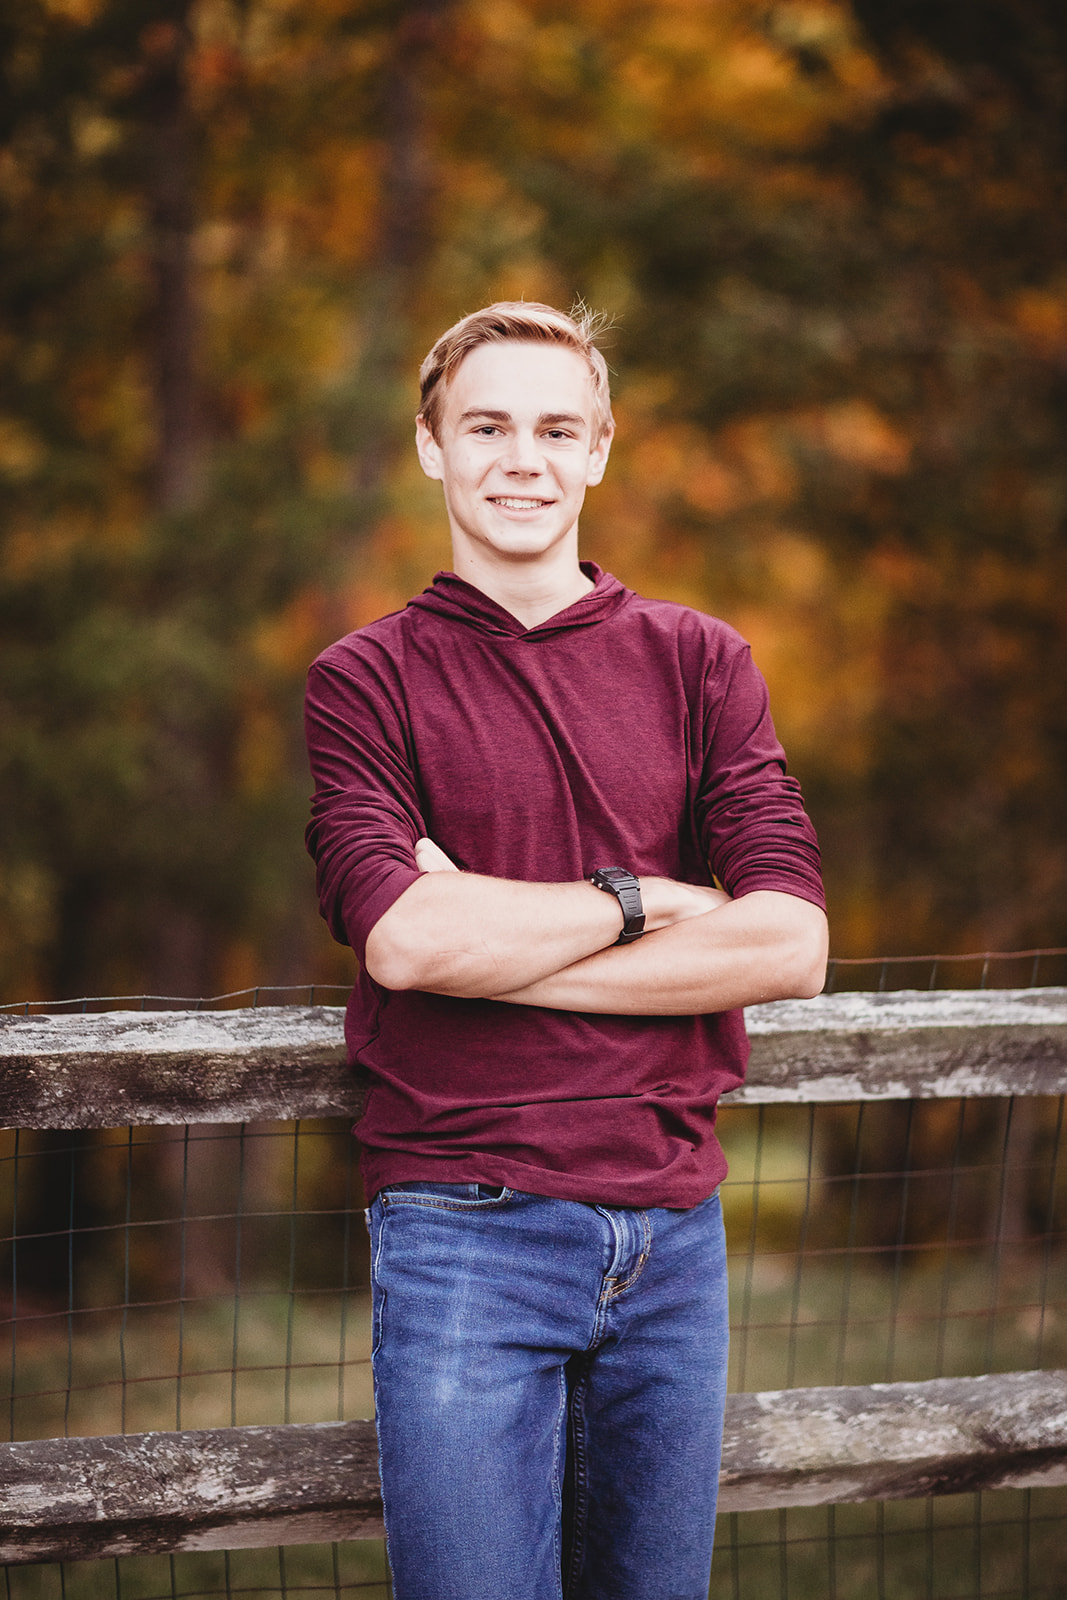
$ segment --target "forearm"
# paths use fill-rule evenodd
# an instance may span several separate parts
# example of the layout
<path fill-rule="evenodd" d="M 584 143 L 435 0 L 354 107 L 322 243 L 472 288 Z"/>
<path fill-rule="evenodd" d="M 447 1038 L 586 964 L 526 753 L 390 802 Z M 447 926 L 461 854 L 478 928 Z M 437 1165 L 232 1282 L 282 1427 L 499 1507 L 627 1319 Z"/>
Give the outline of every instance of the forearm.
<path fill-rule="evenodd" d="M 504 988 L 522 988 L 613 944 L 621 928 L 621 911 L 616 901 L 587 882 L 541 884 L 495 879 L 466 873 L 428 872 L 415 881 L 376 924 L 366 943 L 366 969 L 386 989 L 417 989 L 470 997 L 487 997 Z"/>
<path fill-rule="evenodd" d="M 776 999 L 809 997 L 819 992 L 824 980 L 827 944 L 826 919 L 817 907 L 790 895 L 761 890 L 708 912 L 654 932 L 631 945 L 595 953 L 537 982 L 495 997 L 512 1003 L 617 1015 L 689 1015 L 720 1011 Z"/>
<path fill-rule="evenodd" d="M 468 998 L 492 998 L 526 988 L 615 945 L 624 922 L 618 900 L 586 881 L 554 884 L 504 880 L 457 872 L 430 841 L 420 841 L 416 853 L 424 872 L 379 920 L 366 943 L 366 966 L 370 976 L 390 990 L 416 989 Z M 641 882 L 647 929 L 658 930 L 727 900 L 720 891 L 648 877 Z"/>

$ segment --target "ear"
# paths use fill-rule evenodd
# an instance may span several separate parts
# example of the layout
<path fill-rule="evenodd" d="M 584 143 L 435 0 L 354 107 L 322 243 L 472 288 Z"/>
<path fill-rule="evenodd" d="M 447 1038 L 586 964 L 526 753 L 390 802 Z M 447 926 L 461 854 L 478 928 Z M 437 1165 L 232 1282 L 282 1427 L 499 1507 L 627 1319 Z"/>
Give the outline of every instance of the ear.
<path fill-rule="evenodd" d="M 425 474 L 431 479 L 439 481 L 443 479 L 443 471 L 440 447 L 420 414 L 416 421 L 416 446 L 421 466 Z"/>
<path fill-rule="evenodd" d="M 595 486 L 601 482 L 606 471 L 614 430 L 612 425 L 604 433 L 590 452 L 587 476 L 587 486 Z"/>

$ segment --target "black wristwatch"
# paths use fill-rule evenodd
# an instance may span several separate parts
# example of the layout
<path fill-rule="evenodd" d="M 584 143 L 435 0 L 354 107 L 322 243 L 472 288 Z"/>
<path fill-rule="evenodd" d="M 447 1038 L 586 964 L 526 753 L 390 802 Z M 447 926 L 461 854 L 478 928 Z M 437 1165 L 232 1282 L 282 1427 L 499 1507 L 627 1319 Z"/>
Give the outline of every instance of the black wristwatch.
<path fill-rule="evenodd" d="M 629 870 L 618 867 L 601 867 L 594 870 L 590 881 L 596 887 L 616 897 L 623 911 L 624 923 L 623 929 L 616 943 L 627 944 L 641 937 L 645 928 L 645 917 L 642 905 L 639 881 Z"/>

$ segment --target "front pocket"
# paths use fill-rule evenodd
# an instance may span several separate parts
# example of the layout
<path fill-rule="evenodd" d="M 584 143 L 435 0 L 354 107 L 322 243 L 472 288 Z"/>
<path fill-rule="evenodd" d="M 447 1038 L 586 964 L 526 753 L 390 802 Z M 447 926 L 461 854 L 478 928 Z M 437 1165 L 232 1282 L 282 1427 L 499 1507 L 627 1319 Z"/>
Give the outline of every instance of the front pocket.
<path fill-rule="evenodd" d="M 420 1181 L 409 1185 L 392 1185 L 382 1189 L 378 1195 L 384 1208 L 391 1208 L 400 1205 L 411 1205 L 455 1211 L 474 1210 L 480 1211 L 509 1204 L 516 1192 L 504 1186 L 475 1183 L 450 1184 Z"/>

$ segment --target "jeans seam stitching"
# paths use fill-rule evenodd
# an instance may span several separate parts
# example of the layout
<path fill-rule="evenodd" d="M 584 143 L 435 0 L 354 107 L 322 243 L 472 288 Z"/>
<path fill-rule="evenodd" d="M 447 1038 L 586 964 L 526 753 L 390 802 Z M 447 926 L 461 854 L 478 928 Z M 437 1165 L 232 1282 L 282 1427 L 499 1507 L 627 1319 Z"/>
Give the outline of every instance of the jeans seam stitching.
<path fill-rule="evenodd" d="M 386 1294 L 380 1280 L 380 1263 L 384 1242 L 384 1217 L 384 1210 L 378 1230 L 378 1237 L 374 1244 L 370 1268 L 371 1272 L 372 1287 L 378 1287 L 378 1306 L 372 1330 L 371 1358 L 379 1352 L 384 1341 L 384 1315 Z"/>
<path fill-rule="evenodd" d="M 563 1600 L 562 1547 L 563 1503 L 563 1476 L 561 1472 L 561 1448 L 565 1441 L 568 1416 L 568 1402 L 565 1372 L 561 1364 L 558 1370 L 559 1402 L 554 1441 L 553 1484 L 555 1508 L 555 1523 L 553 1535 L 554 1569 L 559 1575 L 559 1597 Z"/>
<path fill-rule="evenodd" d="M 574 1451 L 572 1539 L 571 1555 L 564 1593 L 566 1595 L 578 1581 L 581 1564 L 584 1557 L 584 1545 L 588 1516 L 587 1456 L 584 1423 L 583 1397 L 588 1371 L 588 1366 L 574 1384 L 570 1397 L 569 1412 Z"/>

